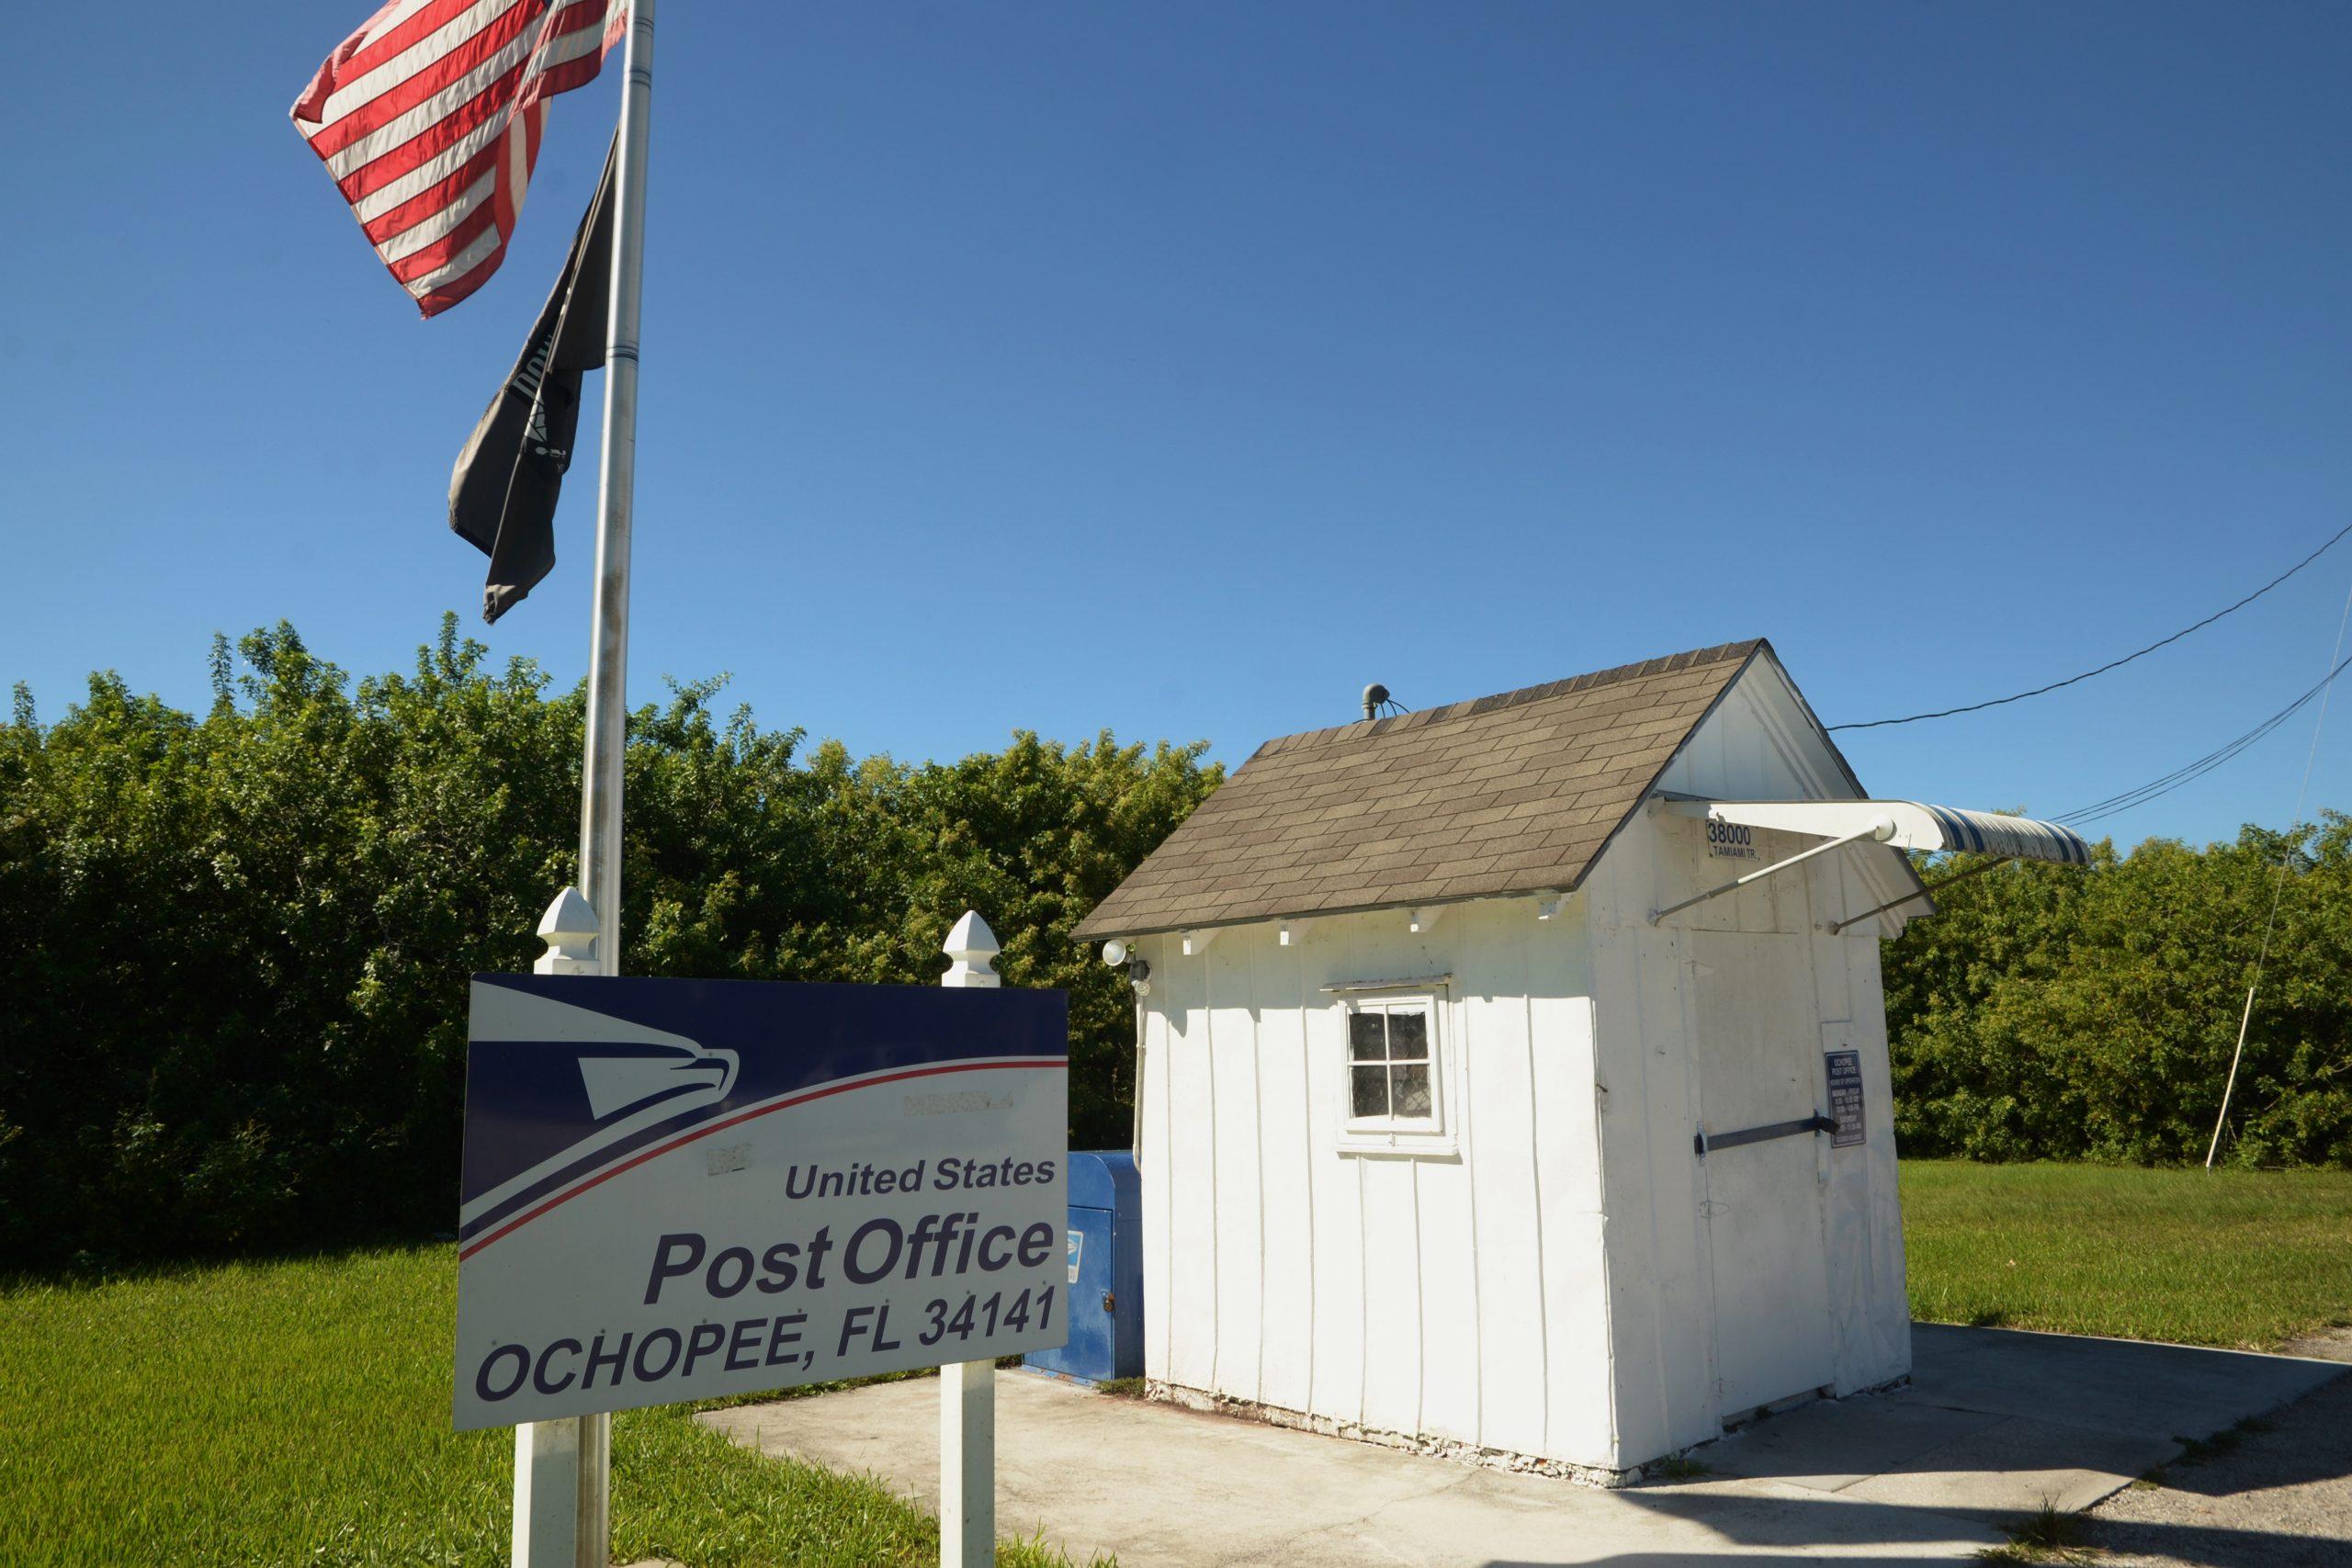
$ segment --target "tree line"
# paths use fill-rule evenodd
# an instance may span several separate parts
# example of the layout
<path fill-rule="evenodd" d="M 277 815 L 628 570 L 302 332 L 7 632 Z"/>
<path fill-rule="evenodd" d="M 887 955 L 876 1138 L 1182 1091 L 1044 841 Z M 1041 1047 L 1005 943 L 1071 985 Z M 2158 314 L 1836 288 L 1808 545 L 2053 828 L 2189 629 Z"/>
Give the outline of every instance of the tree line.
<path fill-rule="evenodd" d="M 2195 849 L 2175 840 L 2148 840 L 2124 857 L 2102 841 L 2087 869 L 2021 862 L 1992 870 L 1936 895 L 1940 912 L 1883 946 L 1883 966 L 1899 1144 L 1905 1154 L 1992 1160 L 2088 1159 L 2151 1164 L 2204 1160 L 2243 1023 L 2246 1041 L 2219 1155 L 2237 1166 L 2352 1165 L 2352 818 L 2328 811 L 2318 825 L 2278 831 L 2245 826 L 2234 841 Z M 1962 856 L 1926 873 L 1930 882 L 1973 867 Z M 2260 960 L 2260 985 L 2250 1014 L 2245 998 Z"/>
<path fill-rule="evenodd" d="M 449 616 L 412 672 L 352 680 L 283 624 L 213 648 L 213 706 L 198 716 L 94 675 L 85 700 L 44 726 L 22 689 L 0 739 L 0 1268 L 295 1246 L 445 1228 L 455 1212 L 469 973 L 528 969 L 539 912 L 573 874 L 584 700 L 524 660 L 497 670 Z M 2173 1162 L 2202 1158 L 2273 895 L 2278 908 L 2223 1153 L 2234 1164 L 2352 1164 L 2352 820 L 2331 813 L 2316 829 L 2257 830 L 2202 850 L 2156 840 L 2122 857 L 2104 844 L 2088 870 L 2018 864 L 1970 878 L 1883 951 L 1900 1144 L 1907 1155 Z M 1069 931 L 1222 780 L 1201 745 L 1060 744 L 1017 732 L 1004 750 L 945 763 L 865 758 L 715 708 L 722 682 L 701 681 L 629 717 L 624 968 L 634 974 L 926 984 L 953 919 L 976 907 L 1000 934 L 1006 983 L 1069 992 L 1073 1146 L 1125 1146 L 1132 1103 L 1132 998 Z"/>
<path fill-rule="evenodd" d="M 456 1212 L 469 974 L 527 970 L 542 948 L 533 929 L 574 870 L 585 691 L 557 692 L 529 660 L 494 670 L 450 615 L 412 672 L 351 680 L 283 624 L 228 644 L 215 640 L 212 709 L 198 717 L 94 675 L 85 701 L 44 727 L 22 688 L 0 742 L 0 1267 L 274 1247 L 447 1228 Z M 717 680 L 685 685 L 630 716 L 625 758 L 624 970 L 639 975 L 928 984 L 945 968 L 940 942 L 966 908 L 980 909 L 999 934 L 1005 983 L 1069 993 L 1072 1145 L 1123 1148 L 1129 1142 L 1134 1013 L 1125 982 L 1069 939 L 1070 931 L 1222 778 L 1200 745 L 1059 744 L 1018 732 L 1003 750 L 917 766 L 757 727 L 748 708 L 716 714 Z"/>

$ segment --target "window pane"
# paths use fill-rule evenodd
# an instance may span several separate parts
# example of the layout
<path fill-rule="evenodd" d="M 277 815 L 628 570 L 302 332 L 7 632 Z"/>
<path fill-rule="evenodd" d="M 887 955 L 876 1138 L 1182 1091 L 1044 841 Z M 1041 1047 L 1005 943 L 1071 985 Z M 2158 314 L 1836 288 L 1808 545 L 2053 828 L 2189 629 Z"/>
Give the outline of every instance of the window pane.
<path fill-rule="evenodd" d="M 1376 1012 L 1362 1011 L 1350 1015 L 1350 1055 L 1354 1060 L 1380 1061 L 1385 1059 L 1385 1023 L 1384 1016 Z"/>
<path fill-rule="evenodd" d="M 1393 1089 L 1393 1114 L 1397 1117 L 1428 1118 L 1433 1113 L 1429 1066 L 1425 1064 L 1389 1067 Z"/>
<path fill-rule="evenodd" d="M 1351 1115 L 1358 1118 L 1386 1117 L 1389 1113 L 1387 1095 L 1387 1074 L 1391 1070 L 1380 1066 L 1360 1066 L 1351 1068 Z"/>
<path fill-rule="evenodd" d="M 1425 1060 L 1429 1057 L 1426 1013 L 1396 1011 L 1387 1014 L 1391 1060 Z"/>

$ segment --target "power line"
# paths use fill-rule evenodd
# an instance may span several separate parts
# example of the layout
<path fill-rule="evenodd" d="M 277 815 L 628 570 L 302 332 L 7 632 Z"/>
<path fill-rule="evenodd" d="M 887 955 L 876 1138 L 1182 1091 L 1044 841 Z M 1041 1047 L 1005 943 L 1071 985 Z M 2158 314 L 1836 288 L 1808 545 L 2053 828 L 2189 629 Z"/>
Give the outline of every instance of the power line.
<path fill-rule="evenodd" d="M 2077 829 L 2154 799 L 2199 778 L 2229 761 L 2278 728 L 2312 701 L 2328 691 L 2337 677 L 2352 665 L 2352 659 L 2335 664 L 2325 678 L 2251 730 L 2179 769 L 2130 790 L 2056 817 L 2052 820 Z"/>
<path fill-rule="evenodd" d="M 2352 523 L 2346 526 L 2297 564 L 2259 589 L 2215 614 L 2140 649 L 2089 671 L 2024 692 L 1962 706 L 1899 717 L 1828 726 L 1830 731 L 1887 727 L 1951 716 L 2002 705 L 2058 690 L 2117 669 L 2196 632 L 2253 603 L 2299 573 L 2348 535 L 2352 535 Z"/>

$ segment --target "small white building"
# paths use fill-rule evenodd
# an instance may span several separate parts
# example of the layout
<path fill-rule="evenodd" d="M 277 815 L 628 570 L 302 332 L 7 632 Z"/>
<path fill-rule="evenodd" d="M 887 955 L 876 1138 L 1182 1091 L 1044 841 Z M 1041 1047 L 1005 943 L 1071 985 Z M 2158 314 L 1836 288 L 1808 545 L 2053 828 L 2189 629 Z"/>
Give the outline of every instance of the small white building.
<path fill-rule="evenodd" d="M 1878 942 L 1931 908 L 1901 849 L 1962 848 L 2078 862 L 2085 847 L 2064 829 L 1898 802 L 1871 802 L 1766 642 L 1683 653 L 1532 689 L 1268 741 L 1079 928 L 1139 979 L 1138 1156 L 1143 1185 L 1147 1374 L 1155 1393 L 1338 1434 L 1612 1481 L 1783 1401 L 1879 1387 L 1908 1373 L 1908 1325 Z"/>

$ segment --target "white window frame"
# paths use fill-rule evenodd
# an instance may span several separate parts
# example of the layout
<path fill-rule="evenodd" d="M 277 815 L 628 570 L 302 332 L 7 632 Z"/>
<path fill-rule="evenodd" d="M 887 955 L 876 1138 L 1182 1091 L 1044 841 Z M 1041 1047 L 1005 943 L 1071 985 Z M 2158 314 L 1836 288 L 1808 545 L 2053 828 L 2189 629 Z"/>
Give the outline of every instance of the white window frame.
<path fill-rule="evenodd" d="M 1337 1078 L 1338 1150 L 1351 1154 L 1451 1155 L 1458 1151 L 1455 1081 L 1446 1022 L 1447 992 L 1443 987 L 1430 989 L 1353 991 L 1340 998 L 1338 1009 L 1339 1062 Z M 1425 1016 L 1432 1106 L 1427 1118 L 1357 1117 L 1353 1108 L 1354 1060 L 1351 1052 L 1351 1019 L 1362 1011 L 1419 1011 Z"/>

